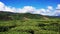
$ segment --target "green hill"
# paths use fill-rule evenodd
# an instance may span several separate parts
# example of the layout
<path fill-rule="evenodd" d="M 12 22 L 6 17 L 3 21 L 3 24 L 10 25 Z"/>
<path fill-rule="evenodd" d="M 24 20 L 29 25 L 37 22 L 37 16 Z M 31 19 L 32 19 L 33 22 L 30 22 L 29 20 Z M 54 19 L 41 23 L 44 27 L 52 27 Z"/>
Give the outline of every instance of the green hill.
<path fill-rule="evenodd" d="M 53 19 L 60 19 L 59 16 L 48 16 L 36 14 L 24 13 L 25 14 L 21 13 L 15 13 L 4 11 L 0 11 L 0 19 L 6 19 L 4 18 L 9 19 L 9 18 L 13 20 L 15 19 L 19 19 L 19 20 L 24 18 L 35 19 L 50 19 L 48 20 Z"/>
<path fill-rule="evenodd" d="M 60 30 L 60 18 L 56 16 L 47 16 L 36 14 L 24 13 L 26 14 L 16 13 L 8 12 L 4 11 L 0 11 L 0 34 L 59 34 Z"/>

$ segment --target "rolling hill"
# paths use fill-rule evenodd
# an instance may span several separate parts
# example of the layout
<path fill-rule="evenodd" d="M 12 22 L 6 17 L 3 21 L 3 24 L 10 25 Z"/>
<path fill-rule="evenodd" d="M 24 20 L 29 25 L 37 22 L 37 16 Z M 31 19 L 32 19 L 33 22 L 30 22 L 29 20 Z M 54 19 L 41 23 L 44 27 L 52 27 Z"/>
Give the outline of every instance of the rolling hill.
<path fill-rule="evenodd" d="M 60 30 L 60 20 L 59 16 L 48 16 L 36 14 L 24 13 L 25 14 L 21 13 L 15 13 L 4 11 L 0 11 L 0 34 L 59 34 Z"/>
<path fill-rule="evenodd" d="M 14 13 L 6 11 L 0 11 L 0 19 L 4 18 L 2 19 L 7 18 L 12 18 L 19 19 L 23 19 L 25 16 L 25 18 L 34 19 L 59 19 L 60 17 L 60 16 L 49 16 L 36 14 L 24 13 Z"/>

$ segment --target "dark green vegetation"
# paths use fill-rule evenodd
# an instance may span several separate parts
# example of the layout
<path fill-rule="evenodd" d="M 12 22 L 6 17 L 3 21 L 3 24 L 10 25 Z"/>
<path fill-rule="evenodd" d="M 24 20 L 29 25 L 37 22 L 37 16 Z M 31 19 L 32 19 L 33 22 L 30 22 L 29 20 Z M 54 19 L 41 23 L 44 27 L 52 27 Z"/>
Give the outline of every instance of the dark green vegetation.
<path fill-rule="evenodd" d="M 51 16 L 44 16 L 36 14 L 28 14 L 30 13 L 22 14 L 14 13 L 8 12 L 4 12 L 0 11 L 0 34 L 59 34 L 60 30 L 60 18 L 56 17 L 51 17 L 53 16 L 49 17 Z"/>

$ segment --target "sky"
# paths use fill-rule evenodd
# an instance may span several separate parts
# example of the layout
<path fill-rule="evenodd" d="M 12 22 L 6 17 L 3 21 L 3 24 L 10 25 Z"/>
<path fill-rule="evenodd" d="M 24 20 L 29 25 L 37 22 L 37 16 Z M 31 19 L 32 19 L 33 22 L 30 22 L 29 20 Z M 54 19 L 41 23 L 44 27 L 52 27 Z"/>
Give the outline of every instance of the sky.
<path fill-rule="evenodd" d="M 0 0 L 0 11 L 8 11 L 16 13 L 29 13 L 27 12 L 34 14 L 39 14 L 51 16 L 60 16 L 60 0 Z"/>
<path fill-rule="evenodd" d="M 8 6 L 16 7 L 17 8 L 21 8 L 25 6 L 32 6 L 38 8 L 46 8 L 47 6 L 51 6 L 56 7 L 57 4 L 60 4 L 60 0 L 0 0 L 0 1 L 4 3 Z"/>

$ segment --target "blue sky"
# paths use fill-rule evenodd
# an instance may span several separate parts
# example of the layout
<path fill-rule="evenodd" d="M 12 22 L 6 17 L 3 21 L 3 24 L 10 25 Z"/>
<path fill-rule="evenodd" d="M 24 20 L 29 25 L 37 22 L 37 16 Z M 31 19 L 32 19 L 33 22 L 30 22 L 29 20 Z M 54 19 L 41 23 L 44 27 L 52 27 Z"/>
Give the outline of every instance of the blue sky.
<path fill-rule="evenodd" d="M 51 16 L 60 16 L 60 0 L 0 0 L 0 11 L 7 11 L 17 13 L 27 13 L 28 12 L 34 14 L 39 14 Z"/>
<path fill-rule="evenodd" d="M 22 8 L 24 6 L 32 6 L 36 8 L 46 8 L 48 6 L 53 6 L 55 8 L 57 4 L 60 4 L 60 0 L 0 0 L 0 1 L 4 3 L 5 5 L 14 7 L 18 8 Z"/>

